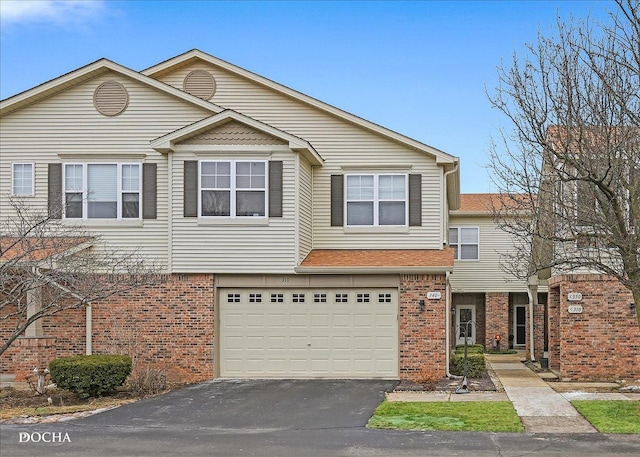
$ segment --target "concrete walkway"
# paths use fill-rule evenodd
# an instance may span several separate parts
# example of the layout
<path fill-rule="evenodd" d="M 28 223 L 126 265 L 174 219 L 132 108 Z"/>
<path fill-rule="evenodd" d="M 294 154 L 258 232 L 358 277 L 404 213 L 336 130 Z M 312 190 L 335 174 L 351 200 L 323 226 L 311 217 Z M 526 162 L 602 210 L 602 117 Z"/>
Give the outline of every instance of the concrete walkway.
<path fill-rule="evenodd" d="M 447 392 L 387 392 L 387 401 L 419 402 L 511 401 L 527 432 L 532 433 L 597 433 L 596 429 L 577 412 L 570 402 L 572 400 L 609 400 L 640 401 L 640 393 L 601 392 L 597 393 L 580 391 L 581 388 L 593 389 L 599 387 L 604 390 L 612 388 L 612 383 L 571 383 L 571 391 L 558 393 L 541 377 L 545 374 L 536 374 L 522 363 L 523 354 L 485 354 L 486 359 L 495 376 L 491 375 L 499 392 L 470 392 L 463 395 Z"/>
<path fill-rule="evenodd" d="M 520 361 L 521 356 L 517 354 L 511 355 L 494 355 L 486 354 L 486 359 L 500 381 L 509 399 L 512 403 L 525 428 L 525 432 L 538 433 L 597 433 L 596 429 L 578 413 L 566 397 L 556 392 L 542 379 Z"/>

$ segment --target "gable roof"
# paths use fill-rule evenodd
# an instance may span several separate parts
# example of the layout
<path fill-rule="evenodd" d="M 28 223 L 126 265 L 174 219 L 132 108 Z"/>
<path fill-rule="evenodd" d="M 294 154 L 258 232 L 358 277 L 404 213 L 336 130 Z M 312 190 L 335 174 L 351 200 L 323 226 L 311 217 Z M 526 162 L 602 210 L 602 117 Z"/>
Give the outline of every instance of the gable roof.
<path fill-rule="evenodd" d="M 375 272 L 386 273 L 395 272 L 418 273 L 440 273 L 448 271 L 452 271 L 454 263 L 454 250 L 449 248 L 438 250 L 356 250 L 316 249 L 311 251 L 296 270 L 299 273 L 328 273 L 366 272 L 370 273 Z"/>
<path fill-rule="evenodd" d="M 435 148 L 355 115 L 347 112 L 259 75 L 203 52 L 198 49 L 194 49 L 142 71 L 141 73 L 153 78 L 158 78 L 170 72 L 185 66 L 201 61 L 211 64 L 239 76 L 264 86 L 335 116 L 379 134 L 398 142 L 433 156 L 438 164 L 448 164 L 453 165 L 458 163 L 459 159 Z"/>
<path fill-rule="evenodd" d="M 478 194 L 460 194 L 460 207 L 450 211 L 450 215 L 455 216 L 476 216 L 493 217 L 493 214 L 496 210 L 501 211 L 521 211 L 536 197 L 523 194 L 480 193 Z"/>
<path fill-rule="evenodd" d="M 33 88 L 0 101 L 0 117 L 63 91 L 68 88 L 79 84 L 109 72 L 114 72 L 166 93 L 214 113 L 221 112 L 223 108 L 213 103 L 204 100 L 140 73 L 109 60 L 103 58 L 73 71 L 41 84 Z"/>
<path fill-rule="evenodd" d="M 223 125 L 231 120 L 236 121 L 260 131 L 266 134 L 279 139 L 286 143 L 290 149 L 305 153 L 310 160 L 312 164 L 321 165 L 324 161 L 320 155 L 309 142 L 269 125 L 232 110 L 227 109 L 221 112 L 174 131 L 155 139 L 150 142 L 152 148 L 163 153 L 173 152 L 176 146 L 179 142 L 195 136 L 219 125 Z"/>

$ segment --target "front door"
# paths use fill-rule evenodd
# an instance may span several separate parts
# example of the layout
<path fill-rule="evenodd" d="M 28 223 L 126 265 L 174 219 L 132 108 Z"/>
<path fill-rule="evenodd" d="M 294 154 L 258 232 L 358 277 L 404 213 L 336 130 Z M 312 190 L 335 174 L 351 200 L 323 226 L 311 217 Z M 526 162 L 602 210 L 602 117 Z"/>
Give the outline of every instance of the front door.
<path fill-rule="evenodd" d="M 476 305 L 456 305 L 456 329 L 457 335 L 456 344 L 461 345 L 465 344 L 465 333 L 467 338 L 467 344 L 476 344 L 476 338 L 475 324 L 476 320 Z"/>
<path fill-rule="evenodd" d="M 514 346 L 522 346 L 526 345 L 526 305 L 514 305 Z"/>

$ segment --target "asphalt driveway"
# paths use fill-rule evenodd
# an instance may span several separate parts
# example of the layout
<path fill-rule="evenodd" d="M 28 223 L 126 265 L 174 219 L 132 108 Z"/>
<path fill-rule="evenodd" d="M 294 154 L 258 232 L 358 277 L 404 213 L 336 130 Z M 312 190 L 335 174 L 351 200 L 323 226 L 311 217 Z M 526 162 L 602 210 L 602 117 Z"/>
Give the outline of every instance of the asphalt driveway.
<path fill-rule="evenodd" d="M 378 404 L 383 400 L 385 392 L 393 389 L 398 382 L 392 381 L 364 380 L 360 381 L 342 380 L 223 380 L 199 384 L 152 399 L 125 406 L 87 418 L 84 423 L 107 426 L 113 424 L 136 426 L 171 427 L 203 427 L 220 430 L 232 430 L 236 432 L 262 430 L 344 428 L 365 426 Z"/>
<path fill-rule="evenodd" d="M 564 456 L 617 456 L 638 455 L 640 448 L 640 435 L 617 436 L 596 434 L 576 435 L 566 434 L 546 435 L 376 430 L 364 428 L 376 405 L 384 398 L 384 391 L 394 388 L 395 381 L 357 380 L 220 380 L 196 385 L 161 396 L 144 400 L 82 419 L 46 424 L 20 425 L 0 425 L 0 456 L 93 456 L 97 457 L 162 456 L 271 456 L 294 457 L 335 456 L 379 456 L 400 455 L 404 457 L 468 455 L 481 456 L 551 455 Z M 27 436 L 31 439 L 41 437 L 50 442 L 25 442 Z"/>

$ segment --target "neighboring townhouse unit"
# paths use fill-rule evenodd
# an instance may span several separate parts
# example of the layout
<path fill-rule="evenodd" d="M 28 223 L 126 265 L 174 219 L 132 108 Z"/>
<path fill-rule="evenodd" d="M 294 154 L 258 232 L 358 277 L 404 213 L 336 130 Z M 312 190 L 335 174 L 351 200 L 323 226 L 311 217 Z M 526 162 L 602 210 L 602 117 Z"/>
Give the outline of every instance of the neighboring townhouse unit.
<path fill-rule="evenodd" d="M 468 343 L 481 344 L 488 348 L 496 347 L 499 340 L 501 348 L 527 349 L 531 357 L 532 337 L 536 331 L 530 318 L 532 307 L 543 307 L 546 302 L 546 291 L 545 284 L 540 285 L 534 300 L 530 300 L 528 284 L 508 272 L 502 261 L 502 256 L 514 246 L 509 237 L 494 221 L 493 210 L 497 207 L 500 200 L 500 194 L 462 194 L 460 208 L 450 211 L 449 230 L 449 245 L 455 249 L 454 260 L 454 271 L 450 278 L 452 295 L 453 331 L 456 335 L 454 344 L 463 344 L 466 334 Z M 472 324 L 466 325 L 466 321 L 472 321 Z"/>
<path fill-rule="evenodd" d="M 459 206 L 459 175 L 457 158 L 194 49 L 140 73 L 103 59 L 1 102 L 0 209 L 2 218 L 11 218 L 10 195 L 30 206 L 54 211 L 61 206 L 60 224 L 78 224 L 117 249 L 135 251 L 162 265 L 165 282 L 95 304 L 88 310 L 72 310 L 46 319 L 0 358 L 0 372 L 22 375 L 55 357 L 88 352 L 134 352 L 137 363 L 164 367 L 177 380 L 202 380 L 214 377 L 369 377 L 414 379 L 447 375 L 449 302 L 448 277 L 454 267 L 454 250 L 446 247 L 448 211 Z M 11 321 L 2 323 L 3 338 L 10 331 Z"/>

